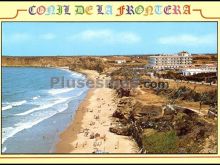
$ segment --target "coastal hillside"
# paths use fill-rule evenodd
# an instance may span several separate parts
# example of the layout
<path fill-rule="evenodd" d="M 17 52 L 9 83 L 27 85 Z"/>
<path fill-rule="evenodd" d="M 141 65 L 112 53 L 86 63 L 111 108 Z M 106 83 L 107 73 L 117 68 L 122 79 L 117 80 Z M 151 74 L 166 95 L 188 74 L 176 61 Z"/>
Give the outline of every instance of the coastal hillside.
<path fill-rule="evenodd" d="M 2 66 L 21 66 L 42 67 L 68 67 L 73 70 L 82 69 L 87 69 L 96 70 L 100 72 L 102 72 L 105 68 L 122 66 L 143 66 L 147 64 L 149 55 L 142 55 L 124 56 L 120 56 L 114 55 L 116 56 L 101 56 L 103 57 L 97 56 L 90 57 L 88 56 L 41 56 L 37 57 L 31 56 L 28 57 L 2 56 Z M 194 65 L 195 64 L 214 63 L 217 61 L 217 55 L 215 54 L 205 54 L 201 55 L 197 54 L 193 54 L 192 57 Z M 123 61 L 124 59 L 127 63 L 116 63 L 119 61 Z"/>
<path fill-rule="evenodd" d="M 193 63 L 195 64 L 199 64 L 197 65 L 202 64 L 206 64 L 207 62 L 212 63 L 216 63 L 217 59 L 218 59 L 218 55 L 214 54 L 200 55 L 196 55 L 198 54 L 194 55 L 193 56 Z"/>
<path fill-rule="evenodd" d="M 97 70 L 95 71 L 102 72 L 110 67 L 131 66 L 143 66 L 147 64 L 147 57 L 143 56 L 144 57 L 134 56 L 114 56 L 92 57 L 84 56 L 78 57 L 80 56 L 63 56 L 65 57 L 51 56 L 52 57 L 47 56 L 41 57 L 42 56 L 36 57 L 30 57 L 32 56 L 26 57 L 5 56 L 3 56 L 2 59 L 2 66 L 6 66 L 25 67 L 67 67 L 71 70 L 75 70 L 76 71 L 82 69 Z M 121 60 L 125 60 L 127 62 L 121 64 L 116 62 Z"/>
<path fill-rule="evenodd" d="M 92 60 L 97 62 L 98 60 L 98 58 L 92 57 L 54 57 L 56 56 L 50 57 L 15 57 L 3 56 L 2 59 L 2 66 L 26 66 L 51 67 L 61 67 L 68 66 L 76 64 L 85 63 L 91 60 L 92 58 Z"/>
<path fill-rule="evenodd" d="M 72 70 L 83 69 L 87 69 L 96 70 L 100 72 L 102 72 L 106 64 L 104 64 L 104 60 L 100 58 L 96 57 L 2 57 L 2 66 L 6 66 L 25 67 L 23 66 L 30 67 L 67 67 L 71 69 Z"/>
<path fill-rule="evenodd" d="M 128 136 L 132 136 L 139 147 L 141 153 L 151 154 L 172 153 L 217 153 L 217 120 L 216 116 L 217 112 L 217 85 L 190 83 L 187 81 L 177 81 L 177 78 L 164 79 L 160 79 L 140 73 L 138 74 L 133 70 L 123 67 L 111 73 L 111 79 L 112 81 L 110 87 L 116 90 L 118 96 L 118 100 L 117 108 L 112 116 L 115 118 L 115 124 L 110 127 L 109 131 L 119 135 Z M 151 84 L 157 84 L 156 87 L 144 86 L 144 82 L 136 88 L 127 87 L 122 84 L 118 88 L 116 81 L 122 82 L 125 80 L 131 80 L 135 78 L 150 80 Z M 168 86 L 167 88 L 159 86 L 159 82 L 167 82 Z M 197 78 L 202 78 L 200 74 Z M 198 80 L 195 79 L 194 82 Z"/>

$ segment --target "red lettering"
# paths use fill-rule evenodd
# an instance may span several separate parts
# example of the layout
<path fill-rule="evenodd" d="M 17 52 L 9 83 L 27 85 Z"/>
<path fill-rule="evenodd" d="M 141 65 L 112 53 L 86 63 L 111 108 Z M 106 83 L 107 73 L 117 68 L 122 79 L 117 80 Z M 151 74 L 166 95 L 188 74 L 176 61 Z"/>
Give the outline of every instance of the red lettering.
<path fill-rule="evenodd" d="M 37 9 L 37 14 L 42 15 L 45 13 L 46 9 L 47 8 L 43 6 L 39 6 Z"/>

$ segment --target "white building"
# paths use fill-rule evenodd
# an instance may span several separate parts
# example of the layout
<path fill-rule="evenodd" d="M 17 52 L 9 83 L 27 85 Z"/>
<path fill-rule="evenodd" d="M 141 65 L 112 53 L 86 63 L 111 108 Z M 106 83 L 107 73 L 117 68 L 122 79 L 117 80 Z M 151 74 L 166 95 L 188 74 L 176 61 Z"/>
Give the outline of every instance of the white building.
<path fill-rule="evenodd" d="M 126 63 L 126 60 L 115 60 L 115 63 L 120 64 Z"/>
<path fill-rule="evenodd" d="M 192 59 L 191 54 L 185 51 L 183 51 L 177 54 L 172 55 L 168 55 L 150 56 L 149 58 L 149 62 L 148 67 L 156 69 L 173 69 L 178 68 L 187 67 L 191 66 L 192 62 Z"/>
<path fill-rule="evenodd" d="M 211 67 L 213 68 L 196 68 L 190 69 L 192 68 L 188 69 L 184 69 L 182 70 L 182 74 L 185 76 L 196 75 L 194 74 L 205 73 L 217 73 L 217 68 Z"/>

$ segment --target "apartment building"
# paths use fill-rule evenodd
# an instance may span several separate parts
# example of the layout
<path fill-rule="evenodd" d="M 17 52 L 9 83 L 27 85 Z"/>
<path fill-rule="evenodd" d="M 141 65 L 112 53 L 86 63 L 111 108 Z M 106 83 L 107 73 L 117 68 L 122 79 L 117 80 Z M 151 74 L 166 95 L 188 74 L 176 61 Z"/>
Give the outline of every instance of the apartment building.
<path fill-rule="evenodd" d="M 171 55 L 164 55 L 164 54 L 156 56 L 150 56 L 149 58 L 148 67 L 156 69 L 169 69 L 182 68 L 191 66 L 192 62 L 192 59 L 191 54 L 185 51 L 183 51 L 177 54 Z"/>

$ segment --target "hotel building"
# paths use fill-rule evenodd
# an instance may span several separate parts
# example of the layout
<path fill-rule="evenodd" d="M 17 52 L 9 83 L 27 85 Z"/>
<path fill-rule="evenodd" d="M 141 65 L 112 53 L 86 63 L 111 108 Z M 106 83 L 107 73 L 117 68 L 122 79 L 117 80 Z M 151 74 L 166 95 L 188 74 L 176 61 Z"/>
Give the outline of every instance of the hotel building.
<path fill-rule="evenodd" d="M 182 68 L 191 66 L 192 62 L 192 59 L 191 54 L 185 51 L 183 51 L 177 54 L 171 55 L 166 55 L 150 56 L 149 58 L 148 67 L 156 69 L 169 69 Z"/>

